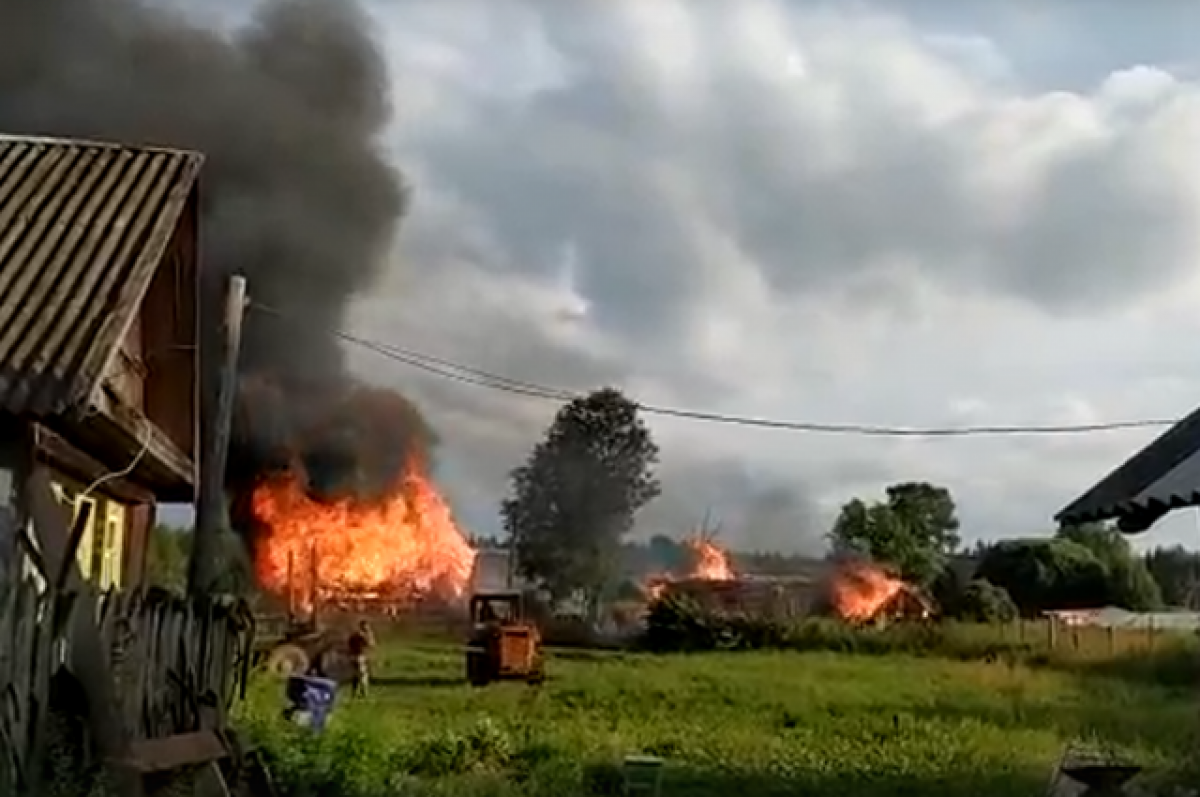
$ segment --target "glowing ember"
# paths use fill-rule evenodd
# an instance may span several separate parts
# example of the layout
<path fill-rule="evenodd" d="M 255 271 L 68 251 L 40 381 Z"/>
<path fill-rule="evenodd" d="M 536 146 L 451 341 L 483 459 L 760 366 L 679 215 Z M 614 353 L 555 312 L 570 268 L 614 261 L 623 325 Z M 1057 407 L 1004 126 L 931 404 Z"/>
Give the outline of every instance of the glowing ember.
<path fill-rule="evenodd" d="M 895 598 L 909 589 L 904 581 L 893 577 L 877 566 L 865 563 L 850 563 L 841 567 L 834 580 L 831 592 L 833 607 L 839 616 L 850 621 L 866 621 L 874 618 L 890 605 Z"/>
<path fill-rule="evenodd" d="M 256 548 L 255 570 L 260 584 L 278 594 L 286 594 L 290 587 L 301 596 L 313 594 L 311 582 L 315 570 L 320 595 L 350 595 L 406 602 L 430 598 L 453 600 L 462 597 L 469 584 L 476 555 L 457 526 L 446 502 L 419 468 L 410 465 L 394 493 L 381 503 L 365 504 L 346 499 L 326 504 L 310 498 L 296 476 L 282 476 L 259 485 L 251 496 L 251 509 L 261 529 Z M 309 565 L 315 555 L 315 568 Z"/>

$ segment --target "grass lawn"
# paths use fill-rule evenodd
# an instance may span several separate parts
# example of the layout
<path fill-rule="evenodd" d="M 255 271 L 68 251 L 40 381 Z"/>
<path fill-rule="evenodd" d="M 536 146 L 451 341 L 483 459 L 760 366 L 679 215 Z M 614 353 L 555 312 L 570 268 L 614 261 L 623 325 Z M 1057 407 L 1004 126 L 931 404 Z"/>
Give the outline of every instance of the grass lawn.
<path fill-rule="evenodd" d="M 646 753 L 666 758 L 663 795 L 836 795 L 840 797 L 1040 795 L 1065 742 L 1081 737 L 1101 739 L 1149 767 L 1175 766 L 1191 751 L 1198 715 L 1194 693 L 1114 678 L 1011 664 L 826 653 L 745 652 L 655 657 L 620 653 L 562 652 L 549 658 L 549 681 L 540 689 L 509 683 L 476 690 L 464 684 L 460 648 L 430 643 L 389 642 L 376 655 L 376 680 L 371 697 L 357 702 L 344 692 L 327 732 L 317 739 L 277 721 L 283 686 L 259 681 L 244 708 L 243 723 L 271 756 L 275 778 L 291 797 L 372 797 L 376 795 L 559 796 L 611 793 L 613 767 L 625 754 Z"/>

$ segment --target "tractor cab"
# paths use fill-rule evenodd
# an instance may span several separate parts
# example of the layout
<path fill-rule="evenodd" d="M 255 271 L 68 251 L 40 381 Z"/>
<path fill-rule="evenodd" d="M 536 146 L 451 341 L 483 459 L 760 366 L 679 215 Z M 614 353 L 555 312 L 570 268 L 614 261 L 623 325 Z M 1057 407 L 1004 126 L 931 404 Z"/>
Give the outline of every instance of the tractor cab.
<path fill-rule="evenodd" d="M 522 596 L 517 592 L 496 592 L 472 595 L 470 602 L 470 614 L 473 625 L 477 626 L 498 623 L 502 625 L 513 623 L 524 619 Z"/>
<path fill-rule="evenodd" d="M 536 625 L 526 618 L 521 594 L 517 592 L 493 592 L 474 594 L 468 602 L 472 631 L 467 643 L 466 664 L 468 682 L 479 687 L 499 680 L 522 680 L 532 683 L 540 683 L 543 678 L 543 669 L 540 632 Z"/>

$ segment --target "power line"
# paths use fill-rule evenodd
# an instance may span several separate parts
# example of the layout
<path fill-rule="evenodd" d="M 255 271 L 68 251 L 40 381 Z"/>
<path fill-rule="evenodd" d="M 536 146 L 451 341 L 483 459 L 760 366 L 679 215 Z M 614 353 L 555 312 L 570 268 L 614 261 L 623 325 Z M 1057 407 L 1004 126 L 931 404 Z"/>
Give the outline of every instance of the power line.
<path fill-rule="evenodd" d="M 673 407 L 649 405 L 637 402 L 638 409 L 646 414 L 705 422 L 756 428 L 815 433 L 881 437 L 946 437 L 1083 434 L 1174 425 L 1175 420 L 1146 419 L 1063 425 L 992 425 L 921 428 L 858 424 L 821 423 L 726 414 Z M 451 380 L 533 398 L 563 402 L 580 397 L 582 393 L 515 379 L 412 350 L 365 338 L 338 329 L 321 329 L 325 333 L 414 368 Z M 292 323 L 311 325 L 270 306 L 253 301 L 250 308 Z"/>

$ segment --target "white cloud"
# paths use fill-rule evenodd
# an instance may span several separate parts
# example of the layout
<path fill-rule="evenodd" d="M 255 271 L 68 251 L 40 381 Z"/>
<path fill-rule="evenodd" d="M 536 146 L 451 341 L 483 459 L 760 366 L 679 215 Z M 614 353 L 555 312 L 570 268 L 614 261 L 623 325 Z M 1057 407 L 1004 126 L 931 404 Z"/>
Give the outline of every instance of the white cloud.
<path fill-rule="evenodd" d="M 379 2 L 375 14 L 397 78 L 395 151 L 416 185 L 415 210 L 402 235 L 400 267 L 355 313 L 362 332 L 522 380 L 580 389 L 616 382 L 646 401 L 712 411 L 819 421 L 901 425 L 1078 423 L 1123 416 L 1181 414 L 1200 398 L 1200 369 L 1192 359 L 1200 200 L 1200 87 L 1164 71 L 1124 63 L 1087 93 L 1034 89 L 1014 81 L 1011 57 L 983 33 L 948 34 L 871 11 L 805 12 L 772 0 L 725 4 L 606 2 L 555 10 L 549 3 Z M 712 505 L 728 532 L 759 545 L 811 543 L 839 502 L 897 480 L 929 478 L 951 486 L 960 500 L 968 537 L 1026 533 L 1043 529 L 1054 511 L 1148 439 L 1144 431 L 1086 437 L 917 441 L 813 436 L 656 419 L 667 491 L 649 522 L 680 530 Z M 533 444 L 556 407 L 362 359 L 363 372 L 413 391 L 439 423 L 453 467 L 452 491 L 478 517 L 502 495 L 504 475 Z"/>

